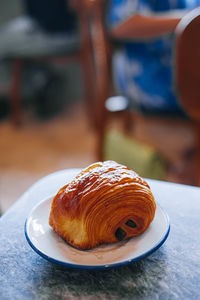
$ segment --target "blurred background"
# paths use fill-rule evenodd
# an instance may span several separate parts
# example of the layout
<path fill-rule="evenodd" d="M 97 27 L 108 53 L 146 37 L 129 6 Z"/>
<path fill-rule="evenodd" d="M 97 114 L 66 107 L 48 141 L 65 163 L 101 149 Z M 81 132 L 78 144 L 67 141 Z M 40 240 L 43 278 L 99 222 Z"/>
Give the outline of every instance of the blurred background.
<path fill-rule="evenodd" d="M 82 168 L 93 162 L 95 157 L 94 148 L 94 135 L 87 121 L 83 100 L 83 90 L 80 66 L 79 62 L 73 61 L 67 64 L 33 63 L 24 67 L 24 71 L 22 83 L 22 94 L 23 101 L 22 124 L 16 127 L 11 120 L 10 101 L 9 96 L 6 91 L 10 83 L 11 77 L 11 62 L 7 60 L 0 63 L 0 92 L 1 90 L 0 102 L 0 205 L 3 212 L 7 210 L 10 205 L 16 201 L 21 194 L 37 180 L 50 173 L 61 169 L 70 168 Z M 0 3 L 0 24 L 3 25 L 24 14 L 24 11 L 21 0 L 13 1 L 6 1 L 2 0 Z M 32 77 L 41 75 L 41 81 L 45 80 L 44 75 L 53 77 L 49 91 L 44 92 L 43 98 L 38 99 L 34 87 L 30 83 Z M 32 71 L 27 81 L 27 75 L 29 71 L 29 65 Z M 36 74 L 39 70 L 42 74 Z M 44 99 L 45 103 L 41 103 Z"/>
<path fill-rule="evenodd" d="M 113 159 L 134 169 L 142 176 L 186 184 L 194 184 L 194 171 L 192 165 L 195 139 L 193 130 L 185 126 L 163 121 L 159 126 L 155 122 L 151 122 L 147 128 L 144 119 L 138 118 L 134 119 L 134 128 L 129 131 L 128 135 L 124 134 L 120 108 L 115 117 L 109 119 L 103 139 L 103 156 L 99 154 L 99 143 L 101 129 L 98 122 L 104 122 L 98 115 L 102 109 L 88 111 L 88 106 L 95 106 L 98 99 L 95 93 L 89 95 L 89 100 L 91 104 L 85 100 L 84 88 L 95 90 L 95 85 L 92 81 L 85 83 L 89 78 L 83 78 L 88 75 L 81 71 L 80 61 L 74 57 L 73 48 L 70 49 L 71 60 L 66 59 L 65 51 L 69 55 L 62 43 L 59 44 L 60 35 L 57 39 L 58 43 L 55 49 L 61 48 L 61 53 L 49 53 L 51 57 L 61 59 L 58 64 L 53 60 L 36 59 L 31 52 L 31 59 L 22 53 L 26 47 L 24 42 L 24 47 L 17 49 L 17 56 L 10 51 L 8 55 L 3 55 L 0 50 L 0 100 L 0 206 L 3 213 L 37 180 L 50 173 L 67 168 L 83 168 L 101 158 L 106 159 Z M 5 31 L 0 30 L 0 43 L 3 35 L 8 37 L 10 30 L 3 27 L 24 14 L 23 2 L 19 0 L 11 1 L 0 0 L 0 26 Z M 80 59 L 84 59 L 84 68 L 89 69 L 87 53 Z M 19 101 L 19 95 L 21 100 L 21 110 L 17 109 L 13 101 Z M 82 53 L 90 48 L 84 44 L 81 49 Z M 10 28 L 19 28 L 23 22 L 11 26 Z M 42 58 L 47 49 L 43 49 L 40 43 L 42 54 Z M 29 38 L 35 29 L 30 27 Z M 97 116 L 97 123 L 93 125 L 93 119 Z M 40 36 L 41 42 L 46 37 Z M 112 116 L 112 100 L 110 110 Z M 14 39 L 15 34 L 9 39 Z M 20 77 L 20 83 L 16 82 Z M 49 48 L 53 49 L 50 43 Z"/>

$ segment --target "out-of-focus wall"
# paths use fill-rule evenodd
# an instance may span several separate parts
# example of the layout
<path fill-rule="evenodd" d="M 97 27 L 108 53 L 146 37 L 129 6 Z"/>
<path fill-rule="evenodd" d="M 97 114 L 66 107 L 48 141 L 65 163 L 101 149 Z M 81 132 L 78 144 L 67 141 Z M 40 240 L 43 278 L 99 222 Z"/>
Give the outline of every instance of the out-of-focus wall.
<path fill-rule="evenodd" d="M 65 79 L 66 85 L 64 90 L 63 88 L 64 97 L 67 103 L 68 102 L 75 101 L 83 98 L 83 94 L 82 77 L 80 66 L 78 63 L 71 63 L 66 65 L 60 66 L 56 66 L 56 70 L 60 73 L 63 74 L 63 78 Z M 6 23 L 6 22 L 10 21 L 15 18 L 24 14 L 23 5 L 23 0 L 0 0 L 0 27 Z M 1 74 L 0 77 L 2 77 Z M 1 86 L 1 81 L 0 84 Z"/>
<path fill-rule="evenodd" d="M 22 5 L 22 1 L 20 0 L 1 0 L 0 3 L 0 26 L 9 20 L 22 14 L 23 10 Z"/>

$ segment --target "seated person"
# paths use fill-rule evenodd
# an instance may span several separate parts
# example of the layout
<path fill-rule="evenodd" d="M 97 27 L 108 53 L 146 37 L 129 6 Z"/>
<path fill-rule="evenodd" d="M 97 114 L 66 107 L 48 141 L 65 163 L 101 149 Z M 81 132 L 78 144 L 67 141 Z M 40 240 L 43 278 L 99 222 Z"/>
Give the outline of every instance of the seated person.
<path fill-rule="evenodd" d="M 130 104 L 136 109 L 149 112 L 170 113 L 176 113 L 181 111 L 178 99 L 175 93 L 175 89 L 173 81 L 173 62 L 172 58 L 173 44 L 173 34 L 163 34 L 153 38 L 149 38 L 147 33 L 146 38 L 135 40 L 131 40 L 131 33 L 121 28 L 121 32 L 115 33 L 115 26 L 132 16 L 133 17 L 139 14 L 147 16 L 165 16 L 170 19 L 172 28 L 175 28 L 182 16 L 199 5 L 199 0 L 179 0 L 175 1 L 159 0 L 154 1 L 146 0 L 111 0 L 108 12 L 108 22 L 112 29 L 113 36 L 119 38 L 125 33 L 130 39 L 122 40 L 122 44 L 115 54 L 113 60 L 113 70 L 115 82 L 121 94 L 125 96 L 130 100 Z M 154 31 L 160 31 L 154 25 Z M 165 30 L 160 29 L 161 33 L 165 33 Z M 137 37 L 137 28 L 136 35 Z M 144 34 L 145 37 L 145 29 Z"/>

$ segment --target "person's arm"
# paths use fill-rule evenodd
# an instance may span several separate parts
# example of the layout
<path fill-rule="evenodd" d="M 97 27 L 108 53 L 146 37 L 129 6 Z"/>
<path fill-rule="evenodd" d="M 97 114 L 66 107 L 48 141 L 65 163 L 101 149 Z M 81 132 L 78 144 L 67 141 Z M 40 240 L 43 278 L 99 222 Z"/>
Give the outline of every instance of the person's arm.
<path fill-rule="evenodd" d="M 161 14 L 147 15 L 135 14 L 120 24 L 110 31 L 110 35 L 115 38 L 123 39 L 124 38 L 145 38 L 152 37 L 173 32 L 181 19 L 188 11 L 184 10 L 182 11 L 175 11 L 167 15 L 168 14 L 159 15 Z"/>

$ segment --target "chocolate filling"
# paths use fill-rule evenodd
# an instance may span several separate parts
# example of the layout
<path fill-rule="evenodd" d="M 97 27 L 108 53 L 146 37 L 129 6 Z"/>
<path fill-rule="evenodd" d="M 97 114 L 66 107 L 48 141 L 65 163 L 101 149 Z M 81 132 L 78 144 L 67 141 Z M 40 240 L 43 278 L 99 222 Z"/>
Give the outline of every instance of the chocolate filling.
<path fill-rule="evenodd" d="M 130 227 L 132 228 L 136 228 L 137 226 L 135 222 L 129 219 L 125 224 Z"/>
<path fill-rule="evenodd" d="M 119 227 L 119 229 L 118 227 L 115 233 L 115 237 L 120 241 L 121 241 L 125 238 L 127 234 L 126 233 L 123 229 Z"/>

